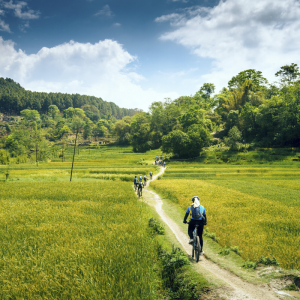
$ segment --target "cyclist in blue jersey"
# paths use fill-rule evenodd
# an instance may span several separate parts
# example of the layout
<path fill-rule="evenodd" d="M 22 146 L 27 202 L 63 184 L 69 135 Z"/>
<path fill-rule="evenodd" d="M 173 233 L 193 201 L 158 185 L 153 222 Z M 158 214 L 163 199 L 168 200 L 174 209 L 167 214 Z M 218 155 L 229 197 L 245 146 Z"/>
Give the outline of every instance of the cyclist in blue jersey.
<path fill-rule="evenodd" d="M 195 225 L 199 225 L 198 228 L 198 234 L 200 241 L 201 249 L 201 254 L 204 254 L 203 247 L 203 231 L 204 227 L 207 223 L 207 218 L 206 211 L 204 207 L 205 206 L 200 205 L 199 197 L 198 196 L 194 196 L 193 198 L 192 196 L 192 205 L 187 208 L 183 223 L 187 223 L 187 219 L 190 214 L 192 215 L 188 228 L 188 234 L 190 238 L 189 244 L 193 243 L 193 232 L 195 228 Z"/>
<path fill-rule="evenodd" d="M 143 182 L 142 181 L 143 178 L 141 174 L 139 177 L 139 182 Z"/>
<path fill-rule="evenodd" d="M 154 172 L 150 171 L 150 180 L 152 180 L 153 173 Z"/>

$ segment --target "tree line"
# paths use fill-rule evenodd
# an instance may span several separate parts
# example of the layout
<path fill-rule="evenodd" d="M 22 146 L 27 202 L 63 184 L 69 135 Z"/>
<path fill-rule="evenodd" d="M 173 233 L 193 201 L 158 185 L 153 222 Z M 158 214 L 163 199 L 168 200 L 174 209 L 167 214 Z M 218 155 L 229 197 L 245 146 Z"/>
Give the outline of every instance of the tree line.
<path fill-rule="evenodd" d="M 263 76 L 262 72 L 250 69 L 241 72 L 229 80 L 228 85 L 222 89 L 219 93 L 215 93 L 215 85 L 211 83 L 206 83 L 192 96 L 183 96 L 172 101 L 168 98 L 164 101 L 152 103 L 148 112 L 141 112 L 131 117 L 127 116 L 115 123 L 115 133 L 120 144 L 131 144 L 135 152 L 141 152 L 162 147 L 162 151 L 183 157 L 194 157 L 198 156 L 203 147 L 222 141 L 230 146 L 230 150 L 236 150 L 239 143 L 247 143 L 262 147 L 300 147 L 300 74 L 298 64 L 284 65 L 276 74 L 278 81 L 271 83 Z"/>
<path fill-rule="evenodd" d="M 21 110 L 28 109 L 35 110 L 42 114 L 46 114 L 50 105 L 56 105 L 60 111 L 62 111 L 70 107 L 77 108 L 92 106 L 94 108 L 89 110 L 86 109 L 89 118 L 93 120 L 106 119 L 110 117 L 115 117 L 116 119 L 120 119 L 125 116 L 132 116 L 139 110 L 133 109 L 120 108 L 114 103 L 105 101 L 101 98 L 90 96 L 75 94 L 52 93 L 34 92 L 26 90 L 13 80 L 9 78 L 3 79 L 5 78 L 0 77 L 0 112 L 9 115 L 20 115 Z"/>

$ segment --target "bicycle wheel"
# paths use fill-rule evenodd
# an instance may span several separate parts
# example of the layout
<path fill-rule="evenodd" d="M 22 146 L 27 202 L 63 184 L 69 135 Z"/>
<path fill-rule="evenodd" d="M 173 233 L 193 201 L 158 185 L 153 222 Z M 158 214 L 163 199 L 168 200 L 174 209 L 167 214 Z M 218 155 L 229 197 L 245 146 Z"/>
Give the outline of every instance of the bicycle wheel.
<path fill-rule="evenodd" d="M 200 241 L 199 236 L 197 236 L 196 244 L 195 255 L 196 262 L 200 261 L 199 260 L 199 258 L 201 250 Z"/>

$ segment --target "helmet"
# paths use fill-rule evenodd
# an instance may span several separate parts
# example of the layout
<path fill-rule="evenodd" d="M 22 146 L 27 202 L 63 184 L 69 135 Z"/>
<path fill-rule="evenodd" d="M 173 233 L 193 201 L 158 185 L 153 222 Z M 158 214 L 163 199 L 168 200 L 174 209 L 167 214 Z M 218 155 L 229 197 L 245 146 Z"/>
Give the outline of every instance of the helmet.
<path fill-rule="evenodd" d="M 199 197 L 197 196 L 193 196 L 192 198 L 192 202 L 194 202 L 197 197 L 199 201 Z"/>

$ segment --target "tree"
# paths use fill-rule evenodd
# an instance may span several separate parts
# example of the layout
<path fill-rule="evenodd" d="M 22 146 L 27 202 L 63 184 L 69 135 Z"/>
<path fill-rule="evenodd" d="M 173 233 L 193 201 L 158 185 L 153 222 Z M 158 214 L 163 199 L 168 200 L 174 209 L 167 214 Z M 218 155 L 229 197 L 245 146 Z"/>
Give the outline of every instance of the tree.
<path fill-rule="evenodd" d="M 215 91 L 215 85 L 211 83 L 204 83 L 202 87 L 200 89 L 194 96 L 194 98 L 199 105 L 205 110 L 210 110 L 214 107 L 215 103 L 214 99 L 210 97 Z"/>
<path fill-rule="evenodd" d="M 48 109 L 48 115 L 49 113 L 54 121 L 55 117 L 55 116 L 59 114 L 60 112 L 57 106 L 55 105 L 50 105 Z"/>
<path fill-rule="evenodd" d="M 40 115 L 37 110 L 35 110 L 25 109 L 20 112 L 21 116 L 27 121 L 35 121 L 40 118 Z"/>
<path fill-rule="evenodd" d="M 162 138 L 162 151 L 165 153 L 174 153 L 172 154 L 177 155 L 180 157 L 189 157 L 189 150 L 190 144 L 189 146 L 190 140 L 188 134 L 183 132 L 179 130 L 174 130 L 167 135 Z"/>
<path fill-rule="evenodd" d="M 242 138 L 242 135 L 238 128 L 235 126 L 230 129 L 228 134 L 228 138 L 225 139 L 226 143 L 230 146 L 230 150 L 237 150 L 237 142 L 240 142 Z"/>
<path fill-rule="evenodd" d="M 251 87 L 252 90 L 255 91 L 260 89 L 264 87 L 268 84 L 268 80 L 262 76 L 262 72 L 261 71 L 257 71 L 254 69 L 249 69 L 239 73 L 237 76 L 232 77 L 232 79 L 228 82 L 228 86 L 230 90 L 236 89 L 240 86 L 244 85 L 244 84 L 247 80 L 251 80 L 253 84 Z"/>
<path fill-rule="evenodd" d="M 201 151 L 203 147 L 208 146 L 210 139 L 210 135 L 208 131 L 204 127 L 199 124 L 195 124 L 190 127 L 188 132 L 186 133 L 179 130 L 175 130 L 171 132 L 167 135 L 162 138 L 162 148 L 163 152 L 168 153 L 172 153 L 180 157 L 185 158 L 197 157 Z"/>
<path fill-rule="evenodd" d="M 89 122 L 86 122 L 86 123 L 83 128 L 84 132 L 83 133 L 83 137 L 85 140 L 89 138 L 87 137 L 90 137 L 92 133 L 92 128 Z"/>
<path fill-rule="evenodd" d="M 286 82 L 289 84 L 296 80 L 300 75 L 299 68 L 297 64 L 293 63 L 290 65 L 286 65 L 281 67 L 279 71 L 274 74 L 276 75 L 274 76 L 281 77 L 281 81 L 284 83 Z"/>
<path fill-rule="evenodd" d="M 74 162 L 75 156 L 76 145 L 79 131 L 83 128 L 84 124 L 84 122 L 77 116 L 73 118 L 71 125 L 72 130 L 75 134 L 76 135 L 75 138 L 74 149 L 72 163 L 70 179 L 70 182 L 72 179 L 72 175 Z"/>
<path fill-rule="evenodd" d="M 39 147 L 42 141 L 43 141 L 43 137 L 42 134 L 41 129 L 38 129 L 36 125 L 33 130 L 32 138 L 33 138 L 35 146 L 36 165 L 37 167 L 38 165 L 38 155 Z"/>
<path fill-rule="evenodd" d="M 152 148 L 151 147 L 151 142 L 149 136 L 150 132 L 150 115 L 147 113 L 142 113 L 136 114 L 133 118 L 133 120 L 130 126 L 131 128 L 131 143 L 133 147 L 133 151 L 136 152 L 145 152 Z"/>
<path fill-rule="evenodd" d="M 115 123 L 114 132 L 118 139 L 119 144 L 123 144 L 124 145 L 129 144 L 130 138 L 130 133 L 131 127 L 130 125 L 132 121 L 133 120 L 129 117 L 124 117 L 122 120 L 118 121 Z"/>

